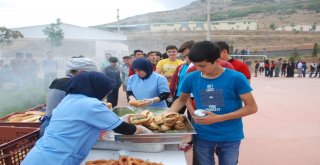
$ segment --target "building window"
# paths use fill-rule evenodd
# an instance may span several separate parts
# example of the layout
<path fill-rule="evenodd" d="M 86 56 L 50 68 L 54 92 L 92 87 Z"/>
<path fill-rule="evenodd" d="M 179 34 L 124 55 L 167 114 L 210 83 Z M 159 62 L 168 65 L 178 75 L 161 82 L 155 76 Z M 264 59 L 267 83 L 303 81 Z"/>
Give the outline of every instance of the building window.
<path fill-rule="evenodd" d="M 236 24 L 236 22 L 228 22 L 228 24 Z"/>
<path fill-rule="evenodd" d="M 219 25 L 219 23 L 217 22 L 213 22 L 212 25 Z"/>
<path fill-rule="evenodd" d="M 203 23 L 196 23 L 196 27 L 199 28 L 203 27 L 204 26 Z"/>
<path fill-rule="evenodd" d="M 174 26 L 174 24 L 167 24 L 167 26 Z"/>
<path fill-rule="evenodd" d="M 188 24 L 186 23 L 182 23 L 181 26 L 183 28 L 188 28 Z"/>

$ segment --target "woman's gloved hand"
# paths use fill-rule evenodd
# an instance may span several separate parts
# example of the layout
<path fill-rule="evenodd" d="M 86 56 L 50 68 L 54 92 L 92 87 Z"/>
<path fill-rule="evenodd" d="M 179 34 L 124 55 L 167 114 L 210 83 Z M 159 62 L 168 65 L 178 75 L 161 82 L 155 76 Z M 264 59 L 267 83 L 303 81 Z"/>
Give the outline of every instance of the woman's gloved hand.
<path fill-rule="evenodd" d="M 122 120 L 127 123 L 129 123 L 129 117 L 133 115 L 134 114 L 127 114 L 119 118 Z"/>
<path fill-rule="evenodd" d="M 153 134 L 153 132 L 145 127 L 144 126 L 136 125 L 137 129 L 138 130 L 134 133 L 137 134 Z"/>
<path fill-rule="evenodd" d="M 144 99 L 142 103 L 141 102 L 140 107 L 147 107 L 153 104 L 154 103 L 154 99 L 150 98 L 152 99 Z"/>

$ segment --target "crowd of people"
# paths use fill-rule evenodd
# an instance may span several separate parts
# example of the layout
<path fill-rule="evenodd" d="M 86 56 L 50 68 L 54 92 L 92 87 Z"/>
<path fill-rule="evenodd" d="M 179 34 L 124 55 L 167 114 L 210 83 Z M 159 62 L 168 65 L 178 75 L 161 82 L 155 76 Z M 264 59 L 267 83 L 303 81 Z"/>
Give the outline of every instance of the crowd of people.
<path fill-rule="evenodd" d="M 52 51 L 46 51 L 46 57 L 41 63 L 34 58 L 32 53 L 28 53 L 18 52 L 16 53 L 14 58 L 8 63 L 4 63 L 4 61 L 0 59 L 0 88 L 2 88 L 4 84 L 13 84 L 15 88 L 20 87 L 24 87 L 29 85 L 33 85 L 35 83 L 39 80 L 39 74 L 40 68 L 42 68 L 44 77 L 45 86 L 48 87 L 53 80 L 57 78 L 58 74 L 58 62 L 54 57 Z"/>
<path fill-rule="evenodd" d="M 41 120 L 41 137 L 22 164 L 41 162 L 43 158 L 48 157 L 58 160 L 63 164 L 77 164 L 83 160 L 98 137 L 100 132 L 113 130 L 122 134 L 152 133 L 146 127 L 128 124 L 128 114 L 120 119 L 101 102 L 106 99 L 114 107 L 118 105 L 120 86 L 126 94 L 128 104 L 137 100 L 141 101 L 138 107 L 161 107 L 181 114 L 185 114 L 192 123 L 197 133 L 191 142 L 182 144 L 179 149 L 185 152 L 187 164 L 214 164 L 214 155 L 218 156 L 219 164 L 226 165 L 237 164 L 241 141 L 244 137 L 242 121 L 242 117 L 256 113 L 258 108 L 251 93 L 252 89 L 250 85 L 251 73 L 246 63 L 231 57 L 229 53 L 229 45 L 223 41 L 204 41 L 198 42 L 188 41 L 183 43 L 178 47 L 174 45 L 168 45 L 164 54 L 157 51 L 152 51 L 145 53 L 141 50 L 135 50 L 132 55 L 122 57 L 122 62 L 116 57 L 106 52 L 105 57 L 98 67 L 92 59 L 82 56 L 75 56 L 66 61 L 67 68 L 65 77 L 57 78 L 58 66 L 51 51 L 47 51 L 47 56 L 42 63 L 45 85 L 47 89 L 45 115 Z M 36 80 L 39 69 L 39 65 L 30 53 L 24 53 L 18 52 L 10 62 L 10 66 L 0 61 L 1 82 L 14 81 L 18 83 L 31 83 Z M 276 61 L 255 61 L 254 76 L 263 75 L 267 77 L 294 77 L 294 73 L 298 72 L 298 77 L 306 77 L 307 65 L 302 59 L 296 62 L 292 60 L 288 61 L 280 59 Z M 309 65 L 310 71 L 309 77 L 320 77 L 320 65 L 313 62 Z M 194 112 L 198 109 L 205 110 L 205 116 L 199 118 Z M 9 76 L 3 76 L 5 72 Z M 76 143 L 79 147 L 74 147 Z"/>
<path fill-rule="evenodd" d="M 186 115 L 193 124 L 197 134 L 193 136 L 193 140 L 188 143 L 181 144 L 180 150 L 184 151 L 188 165 L 195 164 L 206 165 L 215 163 L 214 154 L 219 157 L 219 164 L 226 165 L 236 164 L 238 160 L 241 141 L 244 137 L 242 121 L 242 117 L 256 113 L 258 108 L 251 93 L 252 89 L 250 85 L 251 74 L 247 65 L 240 60 L 232 58 L 229 54 L 229 45 L 223 41 L 203 41 L 199 42 L 187 41 L 178 47 L 174 45 L 167 45 L 164 55 L 157 51 L 152 51 L 145 53 L 141 50 L 135 50 L 132 55 L 123 57 L 121 65 L 118 58 L 108 53 L 105 54 L 105 58 L 98 67 L 92 59 L 82 56 L 76 56 L 67 60 L 67 68 L 65 77 L 57 78 L 57 64 L 52 56 L 52 52 L 47 52 L 47 58 L 43 61 L 45 82 L 47 83 L 46 114 L 41 120 L 41 137 L 22 164 L 41 164 L 45 160 L 52 159 L 55 164 L 78 164 L 87 156 L 90 149 L 99 136 L 100 132 L 113 130 L 119 133 L 125 134 L 152 133 L 146 127 L 128 124 L 128 114 L 121 118 L 117 117 L 102 101 L 107 99 L 115 108 L 118 104 L 120 86 L 126 94 L 128 104 L 133 101 L 140 100 L 139 107 L 161 107 L 171 111 Z M 196 116 L 194 111 L 198 109 L 205 110 L 205 116 L 201 117 Z M 18 62 L 11 63 L 19 66 Z"/>
<path fill-rule="evenodd" d="M 0 60 L 0 87 L 5 83 L 9 82 L 13 82 L 18 86 L 26 85 L 27 84 L 31 84 L 35 82 L 37 78 L 37 73 L 39 69 L 39 66 L 37 62 L 33 57 L 34 56 L 30 53 L 26 53 L 18 52 L 15 54 L 15 58 L 11 60 L 9 64 L 5 64 L 3 60 Z"/>
<path fill-rule="evenodd" d="M 276 61 L 272 60 L 267 60 L 259 62 L 260 61 L 255 61 L 254 72 L 254 77 L 256 77 L 259 75 L 263 75 L 266 77 L 294 77 L 295 73 L 297 73 L 298 77 L 308 77 L 312 78 L 318 76 L 320 79 L 320 63 L 316 63 L 315 61 L 312 61 L 308 68 L 306 61 L 304 60 L 300 60 L 296 61 L 292 60 L 286 61 L 281 58 Z M 307 74 L 309 73 L 309 77 Z M 309 67 L 309 71 L 308 70 Z"/>

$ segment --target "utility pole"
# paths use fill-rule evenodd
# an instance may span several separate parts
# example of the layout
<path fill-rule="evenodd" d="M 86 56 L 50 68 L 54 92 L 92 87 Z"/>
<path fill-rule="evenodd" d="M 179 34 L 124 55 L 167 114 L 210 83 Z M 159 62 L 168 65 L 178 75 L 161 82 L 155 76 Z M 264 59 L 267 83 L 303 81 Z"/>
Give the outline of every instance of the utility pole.
<path fill-rule="evenodd" d="M 210 41 L 211 39 L 211 20 L 210 15 L 211 17 L 210 10 L 210 0 L 207 0 L 207 41 Z"/>
<path fill-rule="evenodd" d="M 119 20 L 120 22 L 119 9 L 117 9 L 117 26 L 118 24 L 117 30 L 119 34 L 120 32 L 120 24 Z"/>

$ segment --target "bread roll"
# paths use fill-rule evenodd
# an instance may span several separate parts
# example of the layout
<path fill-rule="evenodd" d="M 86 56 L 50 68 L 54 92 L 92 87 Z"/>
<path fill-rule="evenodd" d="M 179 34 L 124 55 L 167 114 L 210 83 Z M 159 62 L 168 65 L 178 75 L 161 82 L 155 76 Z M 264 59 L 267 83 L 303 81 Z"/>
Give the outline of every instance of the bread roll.
<path fill-rule="evenodd" d="M 16 114 L 9 117 L 8 120 L 12 119 L 13 118 L 21 118 L 26 116 L 27 115 L 23 113 L 21 114 Z"/>
<path fill-rule="evenodd" d="M 27 115 L 40 115 L 41 116 L 45 114 L 45 112 L 37 111 L 28 111 L 24 113 Z"/>
<path fill-rule="evenodd" d="M 163 114 L 164 124 L 168 126 L 173 126 L 176 122 L 178 119 L 179 114 L 175 112 L 166 112 Z"/>
<path fill-rule="evenodd" d="M 160 126 L 160 130 L 162 131 L 166 131 L 171 129 L 171 127 L 167 125 L 163 124 Z"/>
<path fill-rule="evenodd" d="M 129 123 L 137 125 L 141 124 L 149 120 L 149 117 L 147 117 L 143 115 L 132 115 L 130 116 L 129 117 Z"/>
<path fill-rule="evenodd" d="M 31 116 L 31 117 L 27 119 L 24 119 L 20 122 L 34 122 L 38 120 L 40 120 L 38 119 L 42 116 L 38 115 L 35 115 Z"/>
<path fill-rule="evenodd" d="M 156 124 L 163 124 L 164 122 L 162 115 L 156 115 L 155 117 L 154 115 L 154 120 Z"/>
<path fill-rule="evenodd" d="M 130 101 L 129 104 L 130 106 L 139 107 L 143 101 L 144 100 L 133 100 L 135 101 Z"/>
<path fill-rule="evenodd" d="M 152 130 L 159 130 L 160 128 L 160 126 L 154 122 L 151 122 L 147 127 Z"/>
<path fill-rule="evenodd" d="M 108 102 L 107 101 L 106 106 L 109 108 L 107 109 L 112 109 L 113 107 L 112 103 Z"/>

